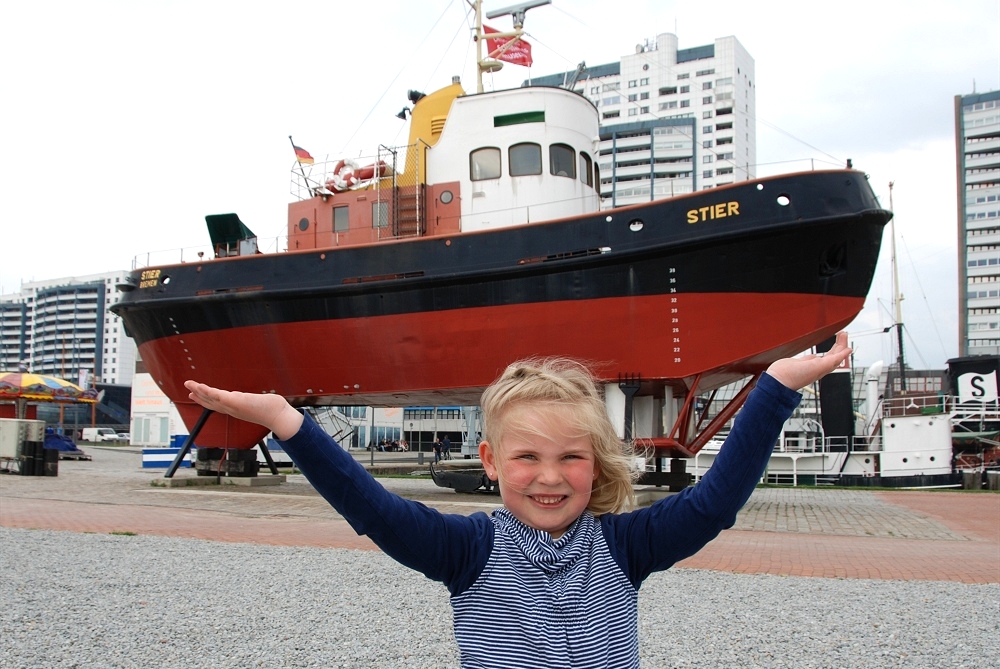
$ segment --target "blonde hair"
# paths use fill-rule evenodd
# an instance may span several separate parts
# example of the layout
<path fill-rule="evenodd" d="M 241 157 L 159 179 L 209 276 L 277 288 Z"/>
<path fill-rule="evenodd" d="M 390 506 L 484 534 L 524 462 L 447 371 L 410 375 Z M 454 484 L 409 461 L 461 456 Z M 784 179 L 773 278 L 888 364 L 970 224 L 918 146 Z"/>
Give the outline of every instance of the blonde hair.
<path fill-rule="evenodd" d="M 607 414 L 603 398 L 592 373 L 584 363 L 566 358 L 532 358 L 513 363 L 484 391 L 481 402 L 484 422 L 484 438 L 494 449 L 501 448 L 505 436 L 526 431 L 526 427 L 515 422 L 520 409 L 565 409 L 571 421 L 570 428 L 589 438 L 593 447 L 598 474 L 593 484 L 591 496 L 587 509 L 596 516 L 611 512 L 620 512 L 634 507 L 635 501 L 633 486 L 638 473 L 633 466 L 633 455 L 617 434 Z"/>

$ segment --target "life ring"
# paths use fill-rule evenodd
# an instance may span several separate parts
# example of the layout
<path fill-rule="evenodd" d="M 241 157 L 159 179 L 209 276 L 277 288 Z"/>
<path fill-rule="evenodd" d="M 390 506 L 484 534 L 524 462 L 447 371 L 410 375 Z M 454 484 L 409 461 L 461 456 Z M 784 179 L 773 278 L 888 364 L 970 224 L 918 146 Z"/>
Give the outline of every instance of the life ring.
<path fill-rule="evenodd" d="M 336 163 L 330 178 L 326 182 L 326 187 L 330 190 L 336 192 L 344 192 L 357 185 L 360 181 L 354 174 L 358 167 L 357 163 L 349 159 L 342 159 Z"/>
<path fill-rule="evenodd" d="M 354 161 L 350 159 L 342 159 L 335 164 L 331 176 L 326 182 L 326 187 L 330 190 L 336 192 L 344 192 L 356 187 L 364 182 L 375 178 L 377 172 L 380 177 L 386 175 L 390 168 L 388 164 L 381 160 L 374 164 L 361 167 Z"/>

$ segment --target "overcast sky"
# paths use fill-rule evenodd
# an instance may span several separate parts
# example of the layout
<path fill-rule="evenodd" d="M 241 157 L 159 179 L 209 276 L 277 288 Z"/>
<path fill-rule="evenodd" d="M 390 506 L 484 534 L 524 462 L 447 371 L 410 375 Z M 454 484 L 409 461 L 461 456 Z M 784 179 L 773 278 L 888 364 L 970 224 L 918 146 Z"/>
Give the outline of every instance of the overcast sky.
<path fill-rule="evenodd" d="M 260 3 L 242 1 L 42 0 L 7 4 L 0 32 L 0 77 L 4 100 L 0 133 L 0 227 L 0 293 L 16 292 L 21 282 L 128 269 L 139 254 L 207 244 L 204 215 L 235 211 L 263 240 L 284 234 L 292 153 L 288 135 L 318 158 L 374 153 L 376 146 L 405 143 L 407 125 L 393 116 L 406 104 L 407 89 L 433 91 L 461 73 L 467 91 L 475 89 L 466 5 L 462 0 Z M 553 0 L 554 4 L 529 11 L 526 23 L 535 63 L 531 70 L 509 65 L 486 82 L 489 89 L 515 86 L 528 77 L 615 61 L 658 33 L 676 32 L 681 49 L 713 43 L 716 37 L 735 35 L 756 61 L 758 176 L 854 161 L 887 208 L 891 180 L 909 365 L 937 369 L 958 354 L 954 95 L 1000 89 L 1000 0 L 964 0 L 960 3 L 843 0 L 836 3 L 637 0 Z M 880 268 L 864 311 L 850 329 L 859 364 L 895 357 L 891 338 L 880 330 L 893 323 L 888 235 Z M 486 11 L 514 5 L 513 0 L 488 1 Z M 490 22 L 507 30 L 510 18 Z"/>

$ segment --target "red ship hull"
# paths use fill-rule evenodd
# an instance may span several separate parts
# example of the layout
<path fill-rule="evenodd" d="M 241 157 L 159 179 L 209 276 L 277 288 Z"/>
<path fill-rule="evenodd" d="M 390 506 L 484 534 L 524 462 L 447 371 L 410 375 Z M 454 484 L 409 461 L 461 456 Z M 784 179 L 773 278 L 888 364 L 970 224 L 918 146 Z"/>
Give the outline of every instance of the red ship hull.
<path fill-rule="evenodd" d="M 220 387 L 282 394 L 298 405 L 476 405 L 483 389 L 502 371 L 497 362 L 541 355 L 566 355 L 593 361 L 598 372 L 611 381 L 622 371 L 650 381 L 668 380 L 682 395 L 698 374 L 703 374 L 698 388 L 709 389 L 760 371 L 776 358 L 793 355 L 847 326 L 863 305 L 863 298 L 829 297 L 819 302 L 811 296 L 763 294 L 686 294 L 682 296 L 656 296 L 641 300 L 610 299 L 581 302 L 544 303 L 341 320 L 336 323 L 337 337 L 331 342 L 328 324 L 311 322 L 249 327 L 228 331 L 212 331 L 155 340 L 140 347 L 143 359 L 151 369 L 162 370 L 167 396 L 184 397 L 183 381 L 208 379 Z M 206 423 L 200 442 L 233 447 L 253 443 L 267 433 L 217 415 Z M 197 405 L 178 401 L 178 408 L 187 425 L 193 425 L 203 410 Z M 185 374 L 173 370 L 178 351 L 184 352 L 189 364 Z M 235 345 L 246 365 L 230 365 Z M 678 309 L 680 324 L 671 325 L 671 309 Z"/>

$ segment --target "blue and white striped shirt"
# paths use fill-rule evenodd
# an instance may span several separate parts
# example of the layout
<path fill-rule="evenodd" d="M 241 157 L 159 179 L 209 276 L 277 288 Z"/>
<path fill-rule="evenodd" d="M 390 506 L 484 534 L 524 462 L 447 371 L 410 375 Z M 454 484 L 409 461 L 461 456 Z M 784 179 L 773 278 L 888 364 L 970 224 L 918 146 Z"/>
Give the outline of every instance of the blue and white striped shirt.
<path fill-rule="evenodd" d="M 750 394 L 717 461 L 698 484 L 648 507 L 622 514 L 582 515 L 559 540 L 523 524 L 504 508 L 490 516 L 445 514 L 389 493 L 310 419 L 283 447 L 314 486 L 360 534 L 367 534 L 381 549 L 401 563 L 444 583 L 451 591 L 455 634 L 464 668 L 559 669 L 639 666 L 637 594 L 642 581 L 654 571 L 662 570 L 691 555 L 732 524 L 760 478 L 782 425 L 801 397 L 765 374 Z"/>

